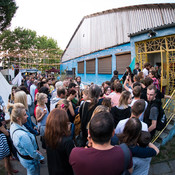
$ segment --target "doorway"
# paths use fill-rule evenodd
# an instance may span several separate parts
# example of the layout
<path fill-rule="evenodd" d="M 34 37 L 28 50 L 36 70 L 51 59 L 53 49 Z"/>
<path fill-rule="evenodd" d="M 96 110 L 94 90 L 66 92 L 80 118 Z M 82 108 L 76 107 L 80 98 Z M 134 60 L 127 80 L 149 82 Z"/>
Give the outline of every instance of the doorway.
<path fill-rule="evenodd" d="M 175 35 L 171 35 L 169 36 L 161 37 L 138 42 L 135 43 L 136 55 L 136 62 L 140 63 L 140 68 L 143 69 L 143 67 L 144 63 L 149 62 L 152 66 L 157 65 L 155 64 L 161 65 L 161 91 L 166 85 L 166 90 L 165 94 L 172 94 L 173 91 L 175 87 Z"/>
<path fill-rule="evenodd" d="M 147 54 L 147 58 L 149 63 L 154 67 L 156 65 L 161 65 L 161 53 L 150 53 L 152 54 Z"/>
<path fill-rule="evenodd" d="M 75 79 L 76 75 L 76 68 L 72 68 L 73 79 Z"/>

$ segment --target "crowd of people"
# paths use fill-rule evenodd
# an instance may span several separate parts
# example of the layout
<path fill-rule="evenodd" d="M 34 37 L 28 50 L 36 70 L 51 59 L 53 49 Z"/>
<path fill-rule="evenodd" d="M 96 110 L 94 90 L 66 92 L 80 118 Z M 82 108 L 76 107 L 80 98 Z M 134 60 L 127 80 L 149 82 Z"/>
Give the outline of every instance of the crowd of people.
<path fill-rule="evenodd" d="M 130 67 L 126 67 L 126 73 L 119 79 L 117 70 L 113 71 L 114 75 L 110 81 L 103 82 L 101 86 L 91 83 L 91 85 L 86 85 L 81 82 L 81 77 L 78 77 L 74 80 L 69 78 L 62 81 L 56 81 L 53 75 L 45 76 L 37 74 L 25 75 L 20 87 L 13 86 L 9 96 L 7 108 L 11 118 L 9 131 L 4 116 L 5 108 L 2 97 L 0 100 L 0 104 L 2 108 L 0 119 L 0 133 L 3 151 L 0 155 L 0 159 L 5 159 L 5 167 L 9 175 L 19 171 L 12 168 L 10 161 L 11 158 L 16 159 L 26 168 L 28 175 L 40 175 L 40 163 L 44 163 L 44 157 L 39 151 L 36 137 L 39 137 L 43 148 L 46 149 L 48 170 L 50 175 L 74 175 L 72 174 L 81 175 L 91 174 L 98 175 L 128 174 L 139 175 L 148 175 L 151 158 L 159 153 L 159 150 L 151 141 L 155 133 L 160 118 L 161 98 L 170 98 L 160 91 L 160 73 L 158 68 L 151 67 L 149 63 L 145 63 L 143 71 L 139 70 L 139 63 L 137 63 L 135 68 L 132 72 Z"/>

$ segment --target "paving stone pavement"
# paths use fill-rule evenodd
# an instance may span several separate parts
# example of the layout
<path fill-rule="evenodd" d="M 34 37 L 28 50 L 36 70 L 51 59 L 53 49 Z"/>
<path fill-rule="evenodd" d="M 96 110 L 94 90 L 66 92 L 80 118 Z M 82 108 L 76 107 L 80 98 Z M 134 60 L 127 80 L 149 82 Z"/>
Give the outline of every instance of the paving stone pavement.
<path fill-rule="evenodd" d="M 150 168 L 149 175 L 175 175 L 175 160 L 171 160 L 169 161 L 163 162 L 152 164 L 151 164 Z M 21 162 L 15 161 L 11 161 L 14 168 L 14 169 L 18 169 L 19 171 L 20 172 L 15 174 L 18 175 L 26 175 L 27 173 L 26 174 L 26 169 L 22 167 L 23 166 L 19 163 Z M 46 154 L 45 150 L 41 149 L 40 150 L 43 155 L 44 155 L 45 159 L 45 164 L 41 164 L 41 173 L 39 174 L 44 175 L 48 175 L 47 162 L 46 158 Z M 0 175 L 6 175 L 6 174 L 3 167 L 3 161 L 0 161 Z"/>
<path fill-rule="evenodd" d="M 149 175 L 175 175 L 175 160 L 168 160 L 170 161 L 163 162 L 152 164 L 151 164 L 149 172 Z M 50 175 L 48 174 L 47 163 L 47 159 L 46 152 L 43 148 L 42 150 L 40 138 L 38 135 L 37 139 L 39 146 L 40 151 L 43 155 L 45 158 L 45 164 L 41 164 L 40 169 L 40 174 L 43 175 Z M 20 170 L 19 171 L 16 175 L 26 175 L 27 173 L 25 168 L 19 162 L 15 160 L 16 161 L 11 161 L 14 169 Z M 2 159 L 0 162 L 0 175 L 5 175 L 7 174 L 4 169 L 4 163 Z"/>
<path fill-rule="evenodd" d="M 39 146 L 39 150 L 43 155 L 45 158 L 45 164 L 41 164 L 40 167 L 40 174 L 43 175 L 48 175 L 47 163 L 47 159 L 46 152 L 43 148 L 42 150 L 41 143 L 39 137 L 37 137 L 37 139 Z M 14 169 L 20 170 L 19 171 L 19 172 L 14 175 L 26 175 L 27 173 L 26 169 L 20 164 L 21 163 L 15 160 L 11 161 L 12 164 Z M 0 175 L 5 175 L 8 173 L 5 173 L 4 166 L 4 162 L 2 159 L 0 162 Z"/>
<path fill-rule="evenodd" d="M 170 161 L 163 162 L 152 164 L 151 164 L 150 168 L 149 175 L 175 175 L 175 160 L 168 160 Z"/>

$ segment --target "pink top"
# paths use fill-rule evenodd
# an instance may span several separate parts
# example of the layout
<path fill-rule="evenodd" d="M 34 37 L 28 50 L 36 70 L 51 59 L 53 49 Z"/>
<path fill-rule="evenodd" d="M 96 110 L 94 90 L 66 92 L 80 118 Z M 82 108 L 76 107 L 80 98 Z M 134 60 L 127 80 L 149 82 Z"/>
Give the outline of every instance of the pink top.
<path fill-rule="evenodd" d="M 107 97 L 111 98 L 111 103 L 112 107 L 117 106 L 118 106 L 119 102 L 119 99 L 121 95 L 120 93 L 113 92 Z"/>
<path fill-rule="evenodd" d="M 158 79 L 154 78 L 152 78 L 153 82 L 153 85 L 159 90 L 160 90 L 159 83 Z"/>
<path fill-rule="evenodd" d="M 38 93 L 38 89 L 36 87 L 35 92 L 35 97 L 34 102 L 36 99 L 36 94 Z"/>

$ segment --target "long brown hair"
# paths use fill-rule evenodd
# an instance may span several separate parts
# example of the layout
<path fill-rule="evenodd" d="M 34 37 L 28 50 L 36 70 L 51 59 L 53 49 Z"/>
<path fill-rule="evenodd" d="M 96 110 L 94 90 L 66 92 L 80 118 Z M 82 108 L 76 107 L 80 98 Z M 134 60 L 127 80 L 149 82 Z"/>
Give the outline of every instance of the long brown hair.
<path fill-rule="evenodd" d="M 14 102 L 14 95 L 13 90 L 16 90 L 18 88 L 15 86 L 13 86 L 11 90 L 11 95 L 10 99 L 11 101 L 9 102 Z"/>
<path fill-rule="evenodd" d="M 101 89 L 98 85 L 94 84 L 95 85 L 91 85 L 88 92 L 88 96 L 91 101 L 91 102 L 88 108 L 89 108 L 89 110 L 93 108 L 98 102 L 99 96 L 100 98 Z"/>
<path fill-rule="evenodd" d="M 125 125 L 124 129 L 122 134 L 117 135 L 121 143 L 125 143 L 129 146 L 133 146 L 136 145 L 141 132 L 141 128 L 142 126 L 140 120 L 138 118 L 132 117 L 134 118 L 130 118 Z"/>
<path fill-rule="evenodd" d="M 119 107 L 123 105 L 128 106 L 128 100 L 131 94 L 130 92 L 125 90 L 125 91 L 122 92 L 120 97 L 119 100 L 119 106 L 118 104 Z"/>
<path fill-rule="evenodd" d="M 66 111 L 59 109 L 55 108 L 57 109 L 53 109 L 48 116 L 46 123 L 45 136 L 46 143 L 49 147 L 54 149 L 61 141 L 63 136 L 67 136 L 71 133 L 70 132 L 68 129 L 68 116 Z"/>

